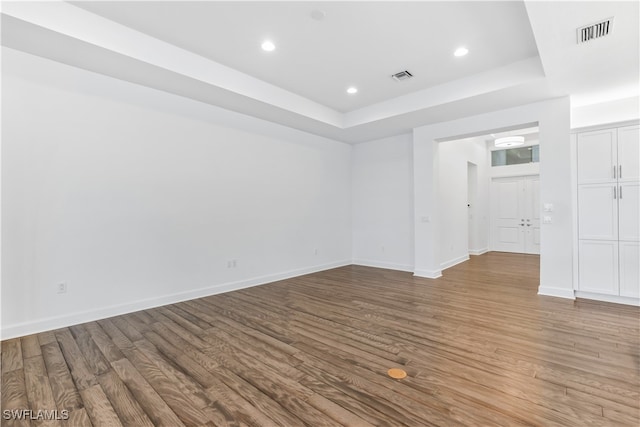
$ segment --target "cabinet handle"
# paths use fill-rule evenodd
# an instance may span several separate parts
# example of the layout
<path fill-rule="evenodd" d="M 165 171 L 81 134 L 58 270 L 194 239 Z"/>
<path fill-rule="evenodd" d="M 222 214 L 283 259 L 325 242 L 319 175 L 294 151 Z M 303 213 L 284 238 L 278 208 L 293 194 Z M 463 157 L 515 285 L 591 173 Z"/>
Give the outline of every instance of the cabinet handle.
<path fill-rule="evenodd" d="M 619 179 L 622 179 L 622 165 L 619 165 L 619 170 L 618 175 Z"/>
<path fill-rule="evenodd" d="M 617 179 L 616 172 L 617 172 L 616 167 L 614 164 L 613 169 L 613 178 L 616 179 Z"/>
<path fill-rule="evenodd" d="M 617 199 L 617 187 L 614 186 L 614 192 L 613 196 L 614 194 L 614 199 Z"/>
<path fill-rule="evenodd" d="M 621 200 L 623 198 L 622 193 L 622 186 L 620 186 L 619 189 L 619 199 Z"/>

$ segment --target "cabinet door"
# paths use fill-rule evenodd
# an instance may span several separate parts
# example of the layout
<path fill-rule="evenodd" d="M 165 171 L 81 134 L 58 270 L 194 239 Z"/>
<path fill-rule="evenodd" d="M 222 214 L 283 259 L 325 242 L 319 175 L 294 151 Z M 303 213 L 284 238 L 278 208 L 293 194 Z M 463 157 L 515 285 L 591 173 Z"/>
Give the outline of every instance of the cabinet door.
<path fill-rule="evenodd" d="M 580 185 L 578 189 L 578 207 L 579 217 L 578 219 L 579 239 L 618 240 L 618 227 L 617 198 L 618 186 L 615 184 L 591 184 L 589 185 Z"/>
<path fill-rule="evenodd" d="M 618 278 L 618 241 L 591 241 L 587 240 L 579 242 L 579 287 L 580 291 L 604 294 L 615 295 L 619 295 Z"/>
<path fill-rule="evenodd" d="M 598 131 L 588 132 L 577 134 L 578 183 L 583 184 L 601 182 L 614 182 L 617 177 L 617 150 L 616 146 L 617 134 L 617 129 L 607 129 Z"/>
<path fill-rule="evenodd" d="M 624 241 L 640 241 L 640 182 L 627 182 L 620 184 L 618 188 L 619 236 L 619 240 Z"/>
<path fill-rule="evenodd" d="M 640 126 L 630 126 L 618 129 L 618 149 L 619 179 L 621 182 L 628 181 L 640 180 Z"/>
<path fill-rule="evenodd" d="M 640 242 L 620 242 L 619 247 L 620 288 L 620 295 L 622 296 L 640 298 Z"/>

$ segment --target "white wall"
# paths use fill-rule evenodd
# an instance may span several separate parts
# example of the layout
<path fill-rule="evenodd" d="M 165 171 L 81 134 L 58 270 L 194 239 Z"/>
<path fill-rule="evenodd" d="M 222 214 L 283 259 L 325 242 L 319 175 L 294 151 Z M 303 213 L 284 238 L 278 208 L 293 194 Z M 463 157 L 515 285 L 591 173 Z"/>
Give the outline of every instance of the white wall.
<path fill-rule="evenodd" d="M 636 120 L 640 118 L 640 96 L 632 97 L 579 106 L 572 106 L 571 111 L 571 129 L 614 123 L 632 120 Z"/>
<path fill-rule="evenodd" d="M 491 178 L 497 178 L 517 176 L 521 176 L 538 175 L 540 172 L 540 163 L 527 163 L 523 164 L 510 165 L 494 167 L 490 168 L 491 170 L 490 174 Z"/>
<path fill-rule="evenodd" d="M 439 255 L 440 268 L 444 269 L 468 259 L 470 250 L 481 252 L 486 251 L 488 247 L 488 229 L 489 225 L 488 208 L 488 198 L 489 194 L 488 179 L 487 148 L 484 140 L 468 139 L 443 142 L 439 143 L 439 159 L 440 163 L 438 185 L 438 205 L 441 216 L 439 232 Z M 477 202 L 474 207 L 476 224 L 476 247 L 469 248 L 469 229 L 468 186 L 467 174 L 468 162 L 474 163 L 477 167 Z"/>
<path fill-rule="evenodd" d="M 59 64 L 5 48 L 3 52 L 2 115 L 2 333 L 5 338 L 269 281 L 284 277 L 351 263 L 351 146 L 244 116 L 179 97 Z M 65 281 L 69 289 L 66 294 L 56 294 L 56 284 Z M 222 124 L 228 120 L 236 127 L 253 130 L 249 133 Z M 237 268 L 227 268 L 228 260 L 237 260 Z"/>
<path fill-rule="evenodd" d="M 475 153 L 449 147 L 435 140 L 539 122 L 541 145 L 541 202 L 555 204 L 554 223 L 542 225 L 541 293 L 571 298 L 572 220 L 568 136 L 569 110 L 567 98 L 553 100 L 414 129 L 413 133 L 350 146 L 212 106 L 88 72 L 8 49 L 2 48 L 2 333 L 4 338 L 251 285 L 350 263 L 414 271 L 417 276 L 437 277 L 445 263 L 464 255 L 464 251 L 447 253 L 447 248 L 463 249 L 467 235 L 454 233 L 446 206 L 460 201 L 442 199 L 442 184 L 451 173 L 465 185 L 467 160 L 482 166 Z M 67 281 L 68 293 L 56 294 L 55 284 Z M 479 183 L 490 173 L 479 169 Z M 237 260 L 237 268 L 226 268 L 229 260 Z"/>
<path fill-rule="evenodd" d="M 412 182 L 413 178 L 412 165 L 412 138 L 410 134 L 406 134 L 355 145 L 353 151 L 352 173 L 353 217 L 353 256 L 355 264 L 365 265 L 409 271 L 413 271 L 413 208 L 412 203 L 413 195 Z"/>
<path fill-rule="evenodd" d="M 437 140 L 463 135 L 483 134 L 539 124 L 540 154 L 540 180 L 541 204 L 551 203 L 555 206 L 552 223 L 541 225 L 541 264 L 539 293 L 570 298 L 574 297 L 572 282 L 573 234 L 572 220 L 569 129 L 569 99 L 565 97 L 422 127 L 414 129 L 414 161 L 415 275 L 438 278 L 441 274 L 439 248 L 442 212 L 438 204 L 438 188 L 440 161 L 439 144 Z"/>

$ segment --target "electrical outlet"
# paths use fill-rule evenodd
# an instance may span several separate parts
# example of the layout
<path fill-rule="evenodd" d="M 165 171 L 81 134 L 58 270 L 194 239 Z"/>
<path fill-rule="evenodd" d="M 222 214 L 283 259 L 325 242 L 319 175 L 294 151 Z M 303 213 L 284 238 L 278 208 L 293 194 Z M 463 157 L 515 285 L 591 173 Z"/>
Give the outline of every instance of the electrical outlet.
<path fill-rule="evenodd" d="M 227 261 L 227 268 L 236 268 L 237 266 L 237 260 L 233 259 Z"/>
<path fill-rule="evenodd" d="M 65 282 L 61 282 L 56 285 L 57 292 L 58 294 L 62 294 L 67 292 L 67 283 Z"/>
<path fill-rule="evenodd" d="M 318 256 L 316 255 L 318 255 L 318 250 L 316 247 L 314 250 L 314 255 Z"/>

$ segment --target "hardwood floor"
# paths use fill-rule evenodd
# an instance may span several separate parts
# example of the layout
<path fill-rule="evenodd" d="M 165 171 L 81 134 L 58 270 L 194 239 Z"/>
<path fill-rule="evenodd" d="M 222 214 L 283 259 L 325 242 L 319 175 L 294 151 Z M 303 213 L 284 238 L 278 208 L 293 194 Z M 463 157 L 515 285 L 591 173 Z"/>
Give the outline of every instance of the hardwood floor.
<path fill-rule="evenodd" d="M 640 312 L 638 308 L 583 300 L 573 301 L 537 296 L 539 257 L 490 252 L 447 270 L 439 280 L 415 278 L 409 273 L 355 266 L 345 267 L 243 290 L 162 307 L 2 342 L 2 425 L 186 426 L 243 425 L 448 426 L 538 425 L 543 426 L 638 426 L 640 422 Z M 7 410 L 32 409 L 26 418 L 37 418 L 38 410 L 57 410 L 58 420 L 6 420 Z M 409 375 L 400 381 L 387 377 L 388 368 L 403 368 Z"/>

